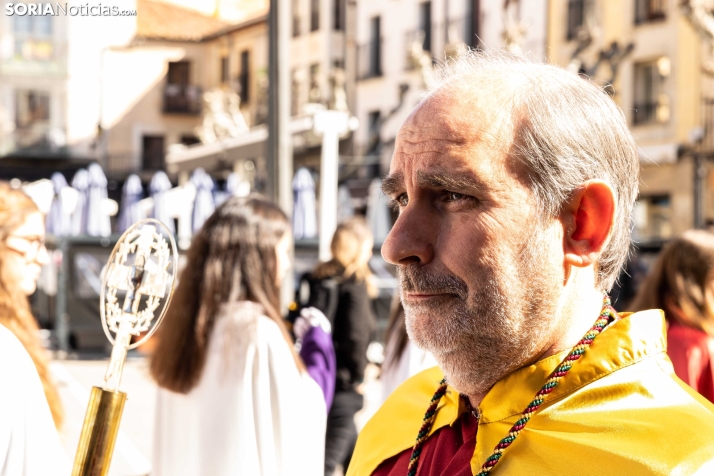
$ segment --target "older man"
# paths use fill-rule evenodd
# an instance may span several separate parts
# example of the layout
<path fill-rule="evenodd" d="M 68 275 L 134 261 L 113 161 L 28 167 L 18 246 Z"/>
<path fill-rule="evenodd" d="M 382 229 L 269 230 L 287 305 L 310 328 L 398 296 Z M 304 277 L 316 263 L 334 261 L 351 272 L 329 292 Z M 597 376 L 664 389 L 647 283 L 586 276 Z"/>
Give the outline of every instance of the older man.
<path fill-rule="evenodd" d="M 439 85 L 417 106 L 398 133 L 391 170 L 383 185 L 400 214 L 382 249 L 384 258 L 398 267 L 409 338 L 435 356 L 440 366 L 415 376 L 397 389 L 361 433 L 347 476 L 514 474 L 714 474 L 714 407 L 676 378 L 665 352 L 665 324 L 660 310 L 617 315 L 606 296 L 628 254 L 630 217 L 637 192 L 639 164 L 635 144 L 620 110 L 596 85 L 557 67 L 534 63 L 503 53 L 470 54 L 447 68 Z"/>

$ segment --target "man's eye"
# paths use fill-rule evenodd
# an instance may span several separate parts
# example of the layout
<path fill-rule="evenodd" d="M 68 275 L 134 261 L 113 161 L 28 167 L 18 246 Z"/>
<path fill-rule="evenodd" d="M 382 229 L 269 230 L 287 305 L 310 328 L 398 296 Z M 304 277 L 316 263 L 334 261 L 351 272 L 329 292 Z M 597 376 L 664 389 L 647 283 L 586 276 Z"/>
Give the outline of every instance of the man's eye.
<path fill-rule="evenodd" d="M 470 198 L 466 195 L 461 193 L 455 192 L 447 192 L 447 196 L 448 200 L 452 201 L 456 201 L 465 199 Z"/>
<path fill-rule="evenodd" d="M 442 199 L 445 204 L 452 204 L 459 207 L 466 206 L 471 206 L 477 204 L 478 200 L 474 197 L 463 193 L 448 191 L 444 191 L 442 195 Z"/>
<path fill-rule="evenodd" d="M 400 208 L 406 207 L 408 203 L 408 198 L 405 192 L 391 201 L 390 206 L 391 208 L 396 210 Z"/>

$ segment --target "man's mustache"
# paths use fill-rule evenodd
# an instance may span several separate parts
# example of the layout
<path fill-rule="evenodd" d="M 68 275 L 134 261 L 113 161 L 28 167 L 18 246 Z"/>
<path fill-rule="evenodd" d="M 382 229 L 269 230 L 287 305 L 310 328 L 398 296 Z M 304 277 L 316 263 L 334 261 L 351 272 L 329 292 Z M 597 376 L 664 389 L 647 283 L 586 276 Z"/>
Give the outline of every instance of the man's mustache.
<path fill-rule="evenodd" d="M 397 271 L 401 286 L 403 292 L 425 294 L 453 294 L 466 301 L 468 294 L 468 288 L 465 282 L 461 279 L 454 275 L 446 273 L 434 273 L 425 267 L 414 264 L 407 265 L 397 265 Z"/>

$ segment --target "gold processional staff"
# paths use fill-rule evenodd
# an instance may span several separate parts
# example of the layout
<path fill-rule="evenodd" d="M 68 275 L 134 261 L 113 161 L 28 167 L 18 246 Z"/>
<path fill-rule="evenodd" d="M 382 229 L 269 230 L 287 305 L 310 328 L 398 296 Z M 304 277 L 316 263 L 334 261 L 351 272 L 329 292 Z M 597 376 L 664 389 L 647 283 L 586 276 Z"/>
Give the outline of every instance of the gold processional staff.
<path fill-rule="evenodd" d="M 166 226 L 158 220 L 150 219 L 138 222 L 125 232 L 114 247 L 102 280 L 100 303 L 102 324 L 106 335 L 113 347 L 102 387 L 93 386 L 72 471 L 72 476 L 105 476 L 108 472 L 127 394 L 118 390 L 127 351 L 137 347 L 147 341 L 159 326 L 171 299 L 177 271 L 177 249 L 172 235 Z M 136 343 L 131 343 L 132 336 L 142 336 Z M 160 308 L 157 319 L 155 312 Z"/>

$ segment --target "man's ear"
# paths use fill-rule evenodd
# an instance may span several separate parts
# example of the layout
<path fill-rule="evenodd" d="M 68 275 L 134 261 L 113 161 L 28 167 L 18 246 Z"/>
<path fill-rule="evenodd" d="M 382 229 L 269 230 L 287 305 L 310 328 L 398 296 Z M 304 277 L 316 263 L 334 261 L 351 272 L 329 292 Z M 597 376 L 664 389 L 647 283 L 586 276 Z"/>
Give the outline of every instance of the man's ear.
<path fill-rule="evenodd" d="M 613 191 L 609 184 L 600 180 L 589 180 L 576 189 L 565 204 L 561 213 L 561 221 L 564 227 L 564 237 L 563 242 L 565 263 L 579 267 L 586 267 L 596 262 L 607 241 L 612 229 L 616 205 Z"/>

